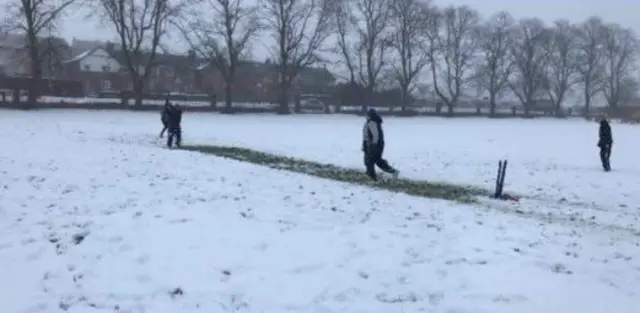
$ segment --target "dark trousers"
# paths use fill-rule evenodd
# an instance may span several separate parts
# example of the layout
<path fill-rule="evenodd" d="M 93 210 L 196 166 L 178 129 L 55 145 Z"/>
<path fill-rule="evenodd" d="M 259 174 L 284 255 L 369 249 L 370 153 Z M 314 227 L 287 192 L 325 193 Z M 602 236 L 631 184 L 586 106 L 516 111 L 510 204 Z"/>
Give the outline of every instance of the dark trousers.
<path fill-rule="evenodd" d="M 172 147 L 174 138 L 175 136 L 175 143 L 177 147 L 180 147 L 181 143 L 181 128 L 179 127 L 173 127 L 168 129 L 167 147 L 171 148 Z"/>
<path fill-rule="evenodd" d="M 169 116 L 165 113 L 163 113 L 161 119 L 161 121 L 163 125 L 162 131 L 160 133 L 159 137 L 162 138 L 165 131 L 167 131 L 169 127 L 169 123 L 170 121 Z"/>
<path fill-rule="evenodd" d="M 168 127 L 166 124 L 163 124 L 163 127 L 160 133 L 159 137 L 162 138 L 165 131 L 167 131 Z"/>
<path fill-rule="evenodd" d="M 600 146 L 600 157 L 602 164 L 603 167 L 605 171 L 609 171 L 611 170 L 610 165 L 610 158 L 611 154 L 612 146 L 611 144 L 604 144 Z"/>
<path fill-rule="evenodd" d="M 373 147 L 365 151 L 364 158 L 364 162 L 366 169 L 366 173 L 373 181 L 377 180 L 377 175 L 375 169 L 375 165 L 385 172 L 389 173 L 393 173 L 396 171 L 382 156 L 384 147 Z"/>

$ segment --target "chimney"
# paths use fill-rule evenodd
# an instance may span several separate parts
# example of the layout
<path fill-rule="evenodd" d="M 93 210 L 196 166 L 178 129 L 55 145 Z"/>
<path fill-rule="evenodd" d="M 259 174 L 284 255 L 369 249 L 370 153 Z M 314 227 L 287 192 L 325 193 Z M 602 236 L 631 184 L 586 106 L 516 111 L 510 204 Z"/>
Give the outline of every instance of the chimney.
<path fill-rule="evenodd" d="M 187 57 L 188 55 L 188 60 L 191 62 L 195 61 L 196 56 L 195 55 L 195 51 L 191 49 L 189 51 L 188 49 Z"/>

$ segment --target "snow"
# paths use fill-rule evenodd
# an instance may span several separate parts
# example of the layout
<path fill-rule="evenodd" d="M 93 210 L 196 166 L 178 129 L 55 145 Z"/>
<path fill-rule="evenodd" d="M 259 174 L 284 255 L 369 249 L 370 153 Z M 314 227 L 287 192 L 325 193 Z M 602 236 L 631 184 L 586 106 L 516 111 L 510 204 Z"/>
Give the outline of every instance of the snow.
<path fill-rule="evenodd" d="M 65 61 L 62 62 L 64 63 L 72 63 L 83 59 L 92 54 L 96 51 L 97 48 L 93 48 L 95 49 L 90 49 L 85 51 L 70 59 Z"/>
<path fill-rule="evenodd" d="M 56 97 L 44 96 L 39 98 L 39 101 L 45 103 L 61 103 L 88 104 L 107 104 L 120 105 L 122 99 L 112 98 L 106 98 L 84 97 L 75 98 L 71 97 Z M 207 107 L 211 106 L 211 103 L 207 101 L 180 101 L 179 103 L 185 106 L 196 107 Z M 147 105 L 162 105 L 166 102 L 164 99 L 160 100 L 150 100 L 146 99 L 142 102 Z M 128 104 L 133 105 L 135 101 L 134 99 L 130 99 Z"/>
<path fill-rule="evenodd" d="M 42 96 L 37 100 L 41 103 L 56 104 L 60 103 L 81 104 L 92 105 L 90 104 L 111 105 L 115 108 L 121 105 L 121 99 L 115 98 L 78 97 L 62 97 Z M 187 107 L 211 107 L 211 102 L 207 101 L 174 101 L 174 102 Z M 273 106 L 268 103 L 234 103 L 234 106 L 238 108 L 269 108 Z M 153 105 L 157 106 L 164 105 L 166 100 L 155 100 L 143 99 L 143 105 Z M 12 97 L 10 94 L 6 96 L 6 100 L 8 103 L 12 101 Z M 22 96 L 20 101 L 24 102 L 28 100 L 26 96 Z M 134 99 L 129 99 L 129 105 L 133 105 L 135 101 Z M 218 102 L 216 105 L 220 107 L 224 106 L 224 102 Z"/>
<path fill-rule="evenodd" d="M 259 312 L 523 312 L 637 312 L 640 275 L 638 237 L 628 230 L 637 215 L 638 166 L 633 161 L 638 128 L 614 124 L 613 173 L 600 172 L 595 147 L 596 125 L 581 121 L 449 119 L 386 119 L 387 157 L 402 168 L 404 176 L 491 186 L 498 158 L 509 157 L 506 190 L 549 199 L 526 199 L 520 204 L 485 203 L 472 206 L 369 189 L 194 153 L 163 149 L 157 137 L 160 130 L 158 113 L 53 110 L 22 112 L 1 110 L 0 119 L 3 148 L 0 152 L 0 311 L 12 312 L 102 311 Z M 362 167 L 359 149 L 361 119 L 344 116 L 226 116 L 196 113 L 183 116 L 185 142 L 231 144 L 346 166 Z M 505 206 L 542 210 L 547 205 L 585 213 L 593 211 L 612 218 L 589 225 L 558 219 L 547 220 L 498 208 Z M 565 197 L 576 203 L 557 202 L 557 197 Z M 612 217 L 626 215 L 625 221 Z"/>
<path fill-rule="evenodd" d="M 638 160 L 637 140 L 640 136 L 640 127 L 628 124 L 613 124 L 614 143 L 611 160 L 614 172 L 602 174 L 597 146 L 598 124 L 577 119 L 566 120 L 548 119 L 531 120 L 511 119 L 488 120 L 484 118 L 388 118 L 384 121 L 386 141 L 385 155 L 390 162 L 400 168 L 404 177 L 469 184 L 492 188 L 496 178 L 498 161 L 506 158 L 509 162 L 504 190 L 540 201 L 547 208 L 560 202 L 569 206 L 560 211 L 570 210 L 588 217 L 594 216 L 632 224 L 639 229 L 640 198 L 640 164 Z M 361 143 L 362 118 L 350 116 L 298 116 L 294 117 L 260 116 L 226 117 L 199 115 L 193 117 L 194 124 L 207 124 L 207 131 L 195 131 L 189 136 L 197 136 L 197 141 L 240 146 L 354 168 L 362 168 Z M 256 126 L 247 129 L 247 124 Z"/>

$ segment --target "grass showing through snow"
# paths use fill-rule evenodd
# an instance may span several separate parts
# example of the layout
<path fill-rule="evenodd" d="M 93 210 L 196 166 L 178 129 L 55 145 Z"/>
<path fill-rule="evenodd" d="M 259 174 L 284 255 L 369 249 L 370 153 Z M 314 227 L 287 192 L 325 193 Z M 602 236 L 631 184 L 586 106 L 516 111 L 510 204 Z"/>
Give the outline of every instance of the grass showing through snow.
<path fill-rule="evenodd" d="M 359 171 L 339 167 L 329 164 L 325 164 L 267 153 L 244 148 L 212 145 L 186 145 L 181 149 L 218 156 L 265 166 L 272 168 L 290 171 L 338 181 L 362 185 L 371 185 L 371 180 Z M 379 182 L 375 187 L 397 192 L 402 192 L 410 195 L 464 202 L 475 202 L 476 197 L 480 195 L 489 195 L 488 191 L 468 186 L 455 185 L 447 183 L 402 179 L 391 179 Z"/>

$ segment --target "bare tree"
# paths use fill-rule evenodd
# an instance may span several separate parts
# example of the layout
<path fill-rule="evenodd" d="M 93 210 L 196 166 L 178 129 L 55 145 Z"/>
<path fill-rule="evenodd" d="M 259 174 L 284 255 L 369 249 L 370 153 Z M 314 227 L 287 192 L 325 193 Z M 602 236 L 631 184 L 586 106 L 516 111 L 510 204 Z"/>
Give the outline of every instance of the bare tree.
<path fill-rule="evenodd" d="M 604 55 L 605 63 L 604 70 L 605 74 L 604 93 L 606 100 L 611 108 L 616 108 L 623 104 L 624 95 L 624 90 L 626 86 L 631 85 L 630 81 L 634 79 L 632 75 L 635 68 L 635 64 L 638 54 L 639 43 L 636 34 L 630 29 L 624 28 L 616 24 L 610 24 L 605 27 L 603 42 L 604 44 Z"/>
<path fill-rule="evenodd" d="M 424 67 L 428 64 L 428 53 L 422 47 L 422 41 L 425 37 L 426 26 L 430 15 L 431 3 L 418 0 L 394 0 L 391 4 L 391 24 L 394 29 L 392 44 L 399 60 L 399 65 L 396 61 L 392 65 L 395 79 L 400 86 L 401 96 L 401 109 L 405 111 L 411 97 L 411 93 L 415 87 L 415 80 Z"/>
<path fill-rule="evenodd" d="M 473 69 L 479 45 L 480 14 L 466 5 L 458 7 L 449 7 L 443 10 L 440 16 L 435 15 L 429 23 L 428 39 L 429 43 L 429 55 L 433 79 L 433 87 L 440 100 L 448 107 L 448 114 L 452 115 L 457 102 L 472 78 L 468 71 Z M 441 62 L 444 66 L 443 70 L 437 71 Z M 444 81 L 444 89 L 439 81 L 438 76 Z"/>
<path fill-rule="evenodd" d="M 514 28 L 515 22 L 512 16 L 507 12 L 502 11 L 494 15 L 485 23 L 481 29 L 480 42 L 479 48 L 484 58 L 484 62 L 480 63 L 474 78 L 479 87 L 488 92 L 490 108 L 490 116 L 495 116 L 497 96 L 508 88 L 509 79 L 513 70 L 513 61 L 509 50 L 514 40 Z"/>
<path fill-rule="evenodd" d="M 590 113 L 591 101 L 598 93 L 602 92 L 604 73 L 604 44 L 603 42 L 605 34 L 604 32 L 605 28 L 601 19 L 597 17 L 591 17 L 574 30 L 577 43 L 577 64 L 578 78 L 583 88 L 585 107 L 585 117 L 589 119 Z"/>
<path fill-rule="evenodd" d="M 529 116 L 530 111 L 533 107 L 540 96 L 544 94 L 545 80 L 546 52 L 545 46 L 547 41 L 548 33 L 546 27 L 542 21 L 538 19 L 524 19 L 519 22 L 516 29 L 515 40 L 510 50 L 514 63 L 514 72 L 509 84 L 511 90 L 524 106 L 525 116 Z"/>
<path fill-rule="evenodd" d="M 278 81 L 279 91 L 278 95 L 279 113 L 284 114 L 289 112 L 289 101 L 291 89 L 294 81 L 302 70 L 319 62 L 323 61 L 319 54 L 321 48 L 330 33 L 332 2 L 324 0 L 310 0 L 306 1 L 290 0 L 261 0 L 261 6 L 265 13 L 266 27 L 276 44 L 272 51 L 273 56 L 276 61 L 278 69 Z M 297 104 L 295 110 L 299 110 Z"/>
<path fill-rule="evenodd" d="M 629 76 L 623 79 L 620 83 L 618 89 L 618 102 L 620 106 L 631 104 L 638 100 L 638 98 L 640 91 L 640 81 L 637 77 Z"/>
<path fill-rule="evenodd" d="M 171 26 L 177 23 L 183 9 L 187 5 L 187 1 L 155 0 L 98 0 L 97 9 L 107 23 L 114 27 L 118 35 L 119 41 L 119 49 L 115 52 L 123 61 L 132 83 L 135 100 L 134 108 L 139 108 L 142 104 L 142 98 L 144 89 L 152 71 L 157 67 L 156 57 L 161 40 L 165 37 Z"/>
<path fill-rule="evenodd" d="M 4 9 L 6 15 L 4 24 L 0 33 L 15 33 L 25 36 L 25 51 L 19 51 L 23 53 L 26 52 L 29 66 L 29 72 L 32 82 L 29 87 L 28 94 L 28 101 L 24 104 L 24 108 L 27 109 L 34 105 L 37 100 L 39 91 L 38 88 L 43 77 L 45 68 L 48 62 L 62 59 L 60 42 L 53 37 L 56 31 L 60 18 L 64 16 L 65 10 L 73 4 L 76 0 L 62 0 L 58 1 L 48 0 L 10 0 L 7 4 Z"/>
<path fill-rule="evenodd" d="M 370 102 L 377 85 L 381 72 L 385 64 L 385 56 L 390 47 L 391 41 L 390 35 L 388 31 L 390 15 L 390 0 L 355 0 L 355 5 L 354 9 L 358 21 L 356 27 L 358 51 L 359 77 L 362 84 L 366 90 L 366 95 L 364 103 Z M 365 110 L 365 104 L 361 109 Z"/>
<path fill-rule="evenodd" d="M 211 63 L 220 74 L 225 84 L 225 104 L 227 112 L 232 109 L 233 97 L 233 90 L 237 69 L 241 60 L 249 45 L 250 40 L 254 37 L 261 28 L 257 7 L 247 4 L 245 0 L 202 0 L 203 6 L 195 5 L 188 10 L 188 16 L 186 24 L 180 27 L 182 34 L 196 53 L 202 58 Z"/>
<path fill-rule="evenodd" d="M 559 20 L 554 23 L 554 27 L 549 30 L 547 41 L 545 46 L 546 52 L 546 59 L 545 88 L 554 107 L 556 116 L 560 116 L 561 112 L 561 106 L 567 94 L 578 81 L 577 77 L 578 63 L 578 56 L 577 41 L 575 35 L 574 27 L 569 21 L 563 20 Z"/>
<path fill-rule="evenodd" d="M 350 83 L 356 83 L 356 77 L 357 65 L 354 56 L 357 52 L 357 48 L 354 38 L 353 38 L 357 21 L 351 10 L 353 4 L 353 0 L 331 0 L 332 6 L 331 12 L 333 16 L 333 25 L 335 26 L 337 38 L 336 39 L 336 45 L 332 50 L 340 59 L 339 63 L 344 64 L 348 72 L 348 79 Z"/>

